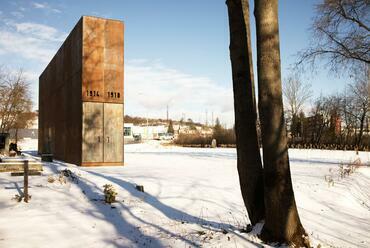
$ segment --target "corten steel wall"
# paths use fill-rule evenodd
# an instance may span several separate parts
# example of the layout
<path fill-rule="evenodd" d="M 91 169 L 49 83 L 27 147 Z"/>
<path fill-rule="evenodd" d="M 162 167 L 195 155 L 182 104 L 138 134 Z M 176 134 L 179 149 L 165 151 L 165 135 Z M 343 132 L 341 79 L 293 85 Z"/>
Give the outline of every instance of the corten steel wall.
<path fill-rule="evenodd" d="M 53 153 L 55 158 L 68 162 L 84 166 L 107 165 L 123 165 L 123 50 L 124 27 L 121 21 L 93 17 L 83 16 L 76 25 L 54 57 L 39 78 L 39 153 Z"/>

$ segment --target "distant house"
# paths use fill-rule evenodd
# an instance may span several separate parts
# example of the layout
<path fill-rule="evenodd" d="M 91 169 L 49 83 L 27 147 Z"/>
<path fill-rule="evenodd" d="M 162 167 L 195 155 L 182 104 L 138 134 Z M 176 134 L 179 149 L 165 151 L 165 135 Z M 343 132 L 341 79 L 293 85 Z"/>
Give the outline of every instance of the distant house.
<path fill-rule="evenodd" d="M 133 129 L 133 125 L 134 127 L 133 123 L 124 123 L 124 143 L 130 143 L 134 141 L 133 131 L 132 131 Z"/>
<path fill-rule="evenodd" d="M 130 143 L 130 141 L 133 141 L 135 136 L 139 136 L 142 138 L 140 139 L 148 140 L 159 139 L 160 134 L 165 134 L 167 131 L 167 127 L 164 125 L 150 125 L 152 126 L 143 125 L 137 126 L 132 123 L 124 123 L 124 135 L 125 143 Z"/>
<path fill-rule="evenodd" d="M 321 114 L 318 114 L 304 118 L 302 131 L 303 135 L 305 141 L 314 142 L 319 142 L 324 134 L 331 137 L 340 135 L 342 130 L 342 122 L 341 117 L 335 114 L 332 114 L 326 117 Z"/>
<path fill-rule="evenodd" d="M 133 131 L 135 135 L 140 134 L 143 140 L 144 139 L 148 140 L 159 139 L 160 134 L 165 134 L 167 131 L 167 127 L 164 125 L 159 125 L 157 126 L 135 126 L 133 129 Z"/>

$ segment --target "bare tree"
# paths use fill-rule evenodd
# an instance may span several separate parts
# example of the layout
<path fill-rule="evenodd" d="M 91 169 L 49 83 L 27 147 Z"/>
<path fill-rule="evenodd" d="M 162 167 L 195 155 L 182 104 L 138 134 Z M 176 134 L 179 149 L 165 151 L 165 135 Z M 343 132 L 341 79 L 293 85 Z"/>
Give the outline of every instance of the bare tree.
<path fill-rule="evenodd" d="M 266 241 L 274 241 L 285 242 L 300 247 L 310 247 L 307 235 L 300 221 L 296 205 L 291 178 L 287 142 L 287 137 L 285 125 L 282 96 L 281 75 L 280 52 L 278 18 L 278 0 L 255 0 L 255 11 L 257 38 L 257 57 L 259 100 L 259 110 L 261 125 L 263 154 L 264 176 L 265 204 L 265 222 L 261 234 L 261 238 Z"/>
<path fill-rule="evenodd" d="M 340 93 L 323 97 L 323 96 L 318 97 L 314 102 L 311 112 L 311 116 L 307 118 L 305 130 L 305 138 L 309 138 L 311 144 L 330 143 L 338 143 L 339 140 L 341 144 L 361 146 L 365 130 L 367 129 L 367 119 L 369 118 L 370 104 L 369 90 L 370 86 L 369 79 L 369 70 L 367 66 L 364 66 L 362 73 L 357 74 L 352 84 L 349 84 L 342 93 Z M 341 123 L 344 124 L 342 129 Z"/>
<path fill-rule="evenodd" d="M 232 68 L 234 99 L 235 119 L 235 127 L 237 150 L 237 165 L 241 190 L 244 202 L 248 212 L 249 218 L 253 226 L 264 218 L 264 202 L 263 173 L 258 141 L 257 130 L 257 116 L 254 86 L 251 40 L 250 33 L 249 8 L 249 0 L 227 0 L 226 3 L 228 7 L 230 34 L 230 55 Z"/>
<path fill-rule="evenodd" d="M 351 142 L 351 134 L 356 128 L 356 117 L 353 115 L 355 107 L 354 102 L 351 95 L 347 93 L 347 89 L 341 94 L 340 111 L 342 119 L 344 126 L 344 143 L 346 144 L 350 144 Z"/>
<path fill-rule="evenodd" d="M 311 118 L 309 116 L 307 126 L 303 129 L 308 133 L 311 144 L 320 144 L 323 140 L 327 143 L 335 143 L 337 136 L 337 121 L 340 121 L 342 117 L 341 112 L 342 105 L 343 99 L 341 94 L 336 94 L 323 97 L 322 95 L 315 99 L 313 106 L 311 110 Z"/>
<path fill-rule="evenodd" d="M 304 84 L 297 74 L 293 75 L 289 75 L 286 79 L 283 85 L 283 95 L 285 99 L 288 106 L 288 111 L 290 116 L 294 116 L 298 115 L 299 112 L 301 112 L 304 105 L 312 96 L 311 84 Z"/>
<path fill-rule="evenodd" d="M 311 111 L 311 117 L 308 118 L 307 125 L 304 130 L 308 133 L 310 142 L 312 144 L 319 144 L 321 140 L 323 134 L 328 125 L 329 124 L 327 120 L 328 120 L 327 116 L 329 115 L 325 97 L 319 96 L 314 102 L 313 107 Z"/>
<path fill-rule="evenodd" d="M 357 121 L 359 130 L 355 143 L 357 146 L 361 145 L 366 118 L 369 116 L 370 108 L 370 65 L 366 65 L 361 68 L 363 69 L 362 73 L 356 74 L 355 78 L 354 83 L 349 85 L 350 97 L 354 105 L 351 112 L 348 112 L 348 114 L 353 116 Z"/>
<path fill-rule="evenodd" d="M 316 5 L 316 17 L 312 25 L 312 40 L 310 46 L 305 50 L 299 53 L 298 65 L 308 61 L 315 65 L 315 60 L 318 58 L 326 60 L 333 70 L 345 69 L 358 67 L 359 63 L 370 64 L 370 0 L 323 0 L 323 2 Z"/>
<path fill-rule="evenodd" d="M 303 83 L 299 76 L 296 74 L 292 74 L 287 77 L 283 85 L 283 94 L 285 101 L 286 105 L 288 105 L 287 112 L 287 121 L 290 127 L 290 131 L 293 139 L 297 134 L 297 130 L 296 130 L 299 125 L 300 120 L 298 116 L 301 111 L 302 113 L 304 104 L 311 98 L 312 94 L 311 85 Z"/>
<path fill-rule="evenodd" d="M 0 132 L 9 132 L 10 129 L 15 129 L 24 128 L 28 121 L 24 118 L 32 118 L 31 115 L 27 115 L 26 113 L 30 113 L 32 109 L 32 103 L 29 85 L 24 76 L 22 70 L 20 70 L 17 72 L 12 72 L 3 68 L 2 69 L 0 75 L 0 92 L 1 96 L 0 101 Z"/>

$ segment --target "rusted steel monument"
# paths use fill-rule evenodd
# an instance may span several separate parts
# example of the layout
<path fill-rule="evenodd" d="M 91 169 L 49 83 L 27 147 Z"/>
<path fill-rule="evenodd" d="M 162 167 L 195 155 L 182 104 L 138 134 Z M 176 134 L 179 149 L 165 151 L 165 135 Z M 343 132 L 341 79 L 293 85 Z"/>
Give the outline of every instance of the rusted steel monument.
<path fill-rule="evenodd" d="M 52 153 L 57 159 L 83 166 L 116 165 L 123 165 L 123 115 L 124 45 L 124 24 L 120 21 L 87 16 L 83 16 L 78 22 L 44 71 L 39 78 L 39 140 L 38 147 L 39 153 Z"/>

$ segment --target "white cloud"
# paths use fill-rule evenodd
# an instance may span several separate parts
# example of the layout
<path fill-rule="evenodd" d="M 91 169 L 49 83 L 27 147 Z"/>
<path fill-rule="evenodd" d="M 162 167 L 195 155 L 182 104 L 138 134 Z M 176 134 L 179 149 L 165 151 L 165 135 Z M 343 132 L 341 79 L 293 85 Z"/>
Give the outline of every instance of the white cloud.
<path fill-rule="evenodd" d="M 64 33 L 59 31 L 52 27 L 46 25 L 28 22 L 20 23 L 16 23 L 11 20 L 3 20 L 4 24 L 2 28 L 0 28 L 0 50 L 2 54 L 6 53 L 28 59 L 31 59 L 45 64 L 49 62 L 56 50 L 67 35 Z"/>
<path fill-rule="evenodd" d="M 17 32 L 27 35 L 44 40 L 55 41 L 64 41 L 67 36 L 67 34 L 60 32 L 54 28 L 46 25 L 34 23 L 24 22 L 26 23 L 17 23 L 13 25 L 16 27 Z"/>
<path fill-rule="evenodd" d="M 26 79 L 27 80 L 31 82 L 37 82 L 39 78 L 39 73 L 38 73 L 34 71 L 24 71 L 23 74 Z"/>
<path fill-rule="evenodd" d="M 0 50 L 4 53 L 8 53 L 22 57 L 27 59 L 31 59 L 45 63 L 49 61 L 54 51 L 48 46 L 43 46 L 45 45 L 43 41 L 32 37 L 27 37 L 21 34 L 0 30 L 0 36 L 2 37 L 0 40 Z"/>
<path fill-rule="evenodd" d="M 35 9 L 42 9 L 48 11 L 50 11 L 56 13 L 61 13 L 61 11 L 59 9 L 51 7 L 49 4 L 45 3 L 33 2 L 32 5 Z"/>
<path fill-rule="evenodd" d="M 32 5 L 34 8 L 39 9 L 44 9 L 48 6 L 45 4 L 41 3 L 33 2 Z"/>
<path fill-rule="evenodd" d="M 128 61 L 125 66 L 125 112 L 130 115 L 156 117 L 166 118 L 166 106 L 169 105 L 170 118 L 180 119 L 184 113 L 187 118 L 191 118 L 195 121 L 205 122 L 206 116 L 205 112 L 208 111 L 208 121 L 210 124 L 211 118 L 211 113 L 214 112 L 214 119 L 217 116 L 230 127 L 234 124 L 232 88 L 221 86 L 208 78 L 204 77 L 193 76 L 165 66 L 158 62 L 137 59 Z"/>

